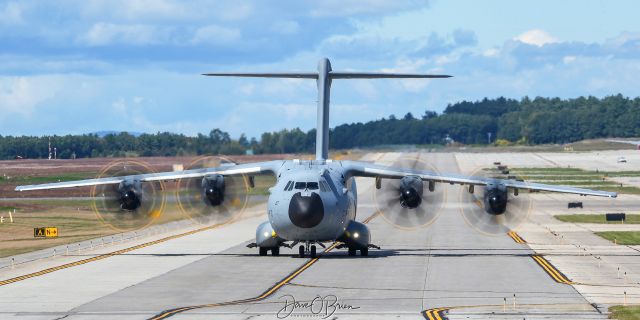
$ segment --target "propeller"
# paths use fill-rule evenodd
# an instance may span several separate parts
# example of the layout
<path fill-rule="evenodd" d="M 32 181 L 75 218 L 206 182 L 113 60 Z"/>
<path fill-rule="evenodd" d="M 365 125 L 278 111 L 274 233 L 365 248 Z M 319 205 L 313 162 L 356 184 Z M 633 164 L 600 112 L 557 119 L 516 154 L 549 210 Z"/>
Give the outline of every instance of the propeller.
<path fill-rule="evenodd" d="M 401 179 L 377 179 L 374 191 L 374 202 L 378 211 L 381 213 L 385 221 L 397 228 L 411 230 L 426 227 L 435 221 L 445 201 L 446 193 L 446 188 L 436 188 L 436 184 L 432 182 L 423 181 L 417 176 L 409 174 Z M 393 165 L 401 168 L 436 172 L 435 168 L 419 158 L 414 156 L 410 156 L 402 158 Z"/>
<path fill-rule="evenodd" d="M 186 178 L 178 180 L 176 191 L 176 197 L 180 210 L 191 219 L 196 222 L 203 225 L 214 224 L 221 224 L 229 222 L 238 218 L 243 212 L 247 205 L 249 196 L 249 179 L 245 176 L 225 176 L 217 174 L 212 174 L 207 176 L 199 178 Z M 193 161 L 185 170 L 208 168 L 213 168 L 235 164 L 227 158 L 221 157 L 207 156 L 209 157 L 201 157 Z"/>
<path fill-rule="evenodd" d="M 148 226 L 161 216 L 166 205 L 165 188 L 163 182 L 141 182 L 134 177 L 117 184 L 96 185 L 91 188 L 91 196 L 94 200 L 92 206 L 99 219 L 106 225 L 120 232 L 138 229 Z M 146 174 L 155 172 L 151 166 L 144 162 L 136 160 L 117 160 L 106 165 L 99 173 L 96 178 L 100 178 Z"/>
<path fill-rule="evenodd" d="M 488 235 L 495 235 L 504 234 L 517 229 L 528 217 L 531 212 L 532 206 L 532 201 L 529 195 L 519 191 L 506 188 L 497 180 L 492 183 L 484 187 L 479 186 L 462 188 L 460 190 L 460 201 L 461 207 L 460 211 L 464 219 L 472 228 L 481 233 Z M 472 175 L 493 178 L 490 173 L 480 170 L 475 170 Z"/>

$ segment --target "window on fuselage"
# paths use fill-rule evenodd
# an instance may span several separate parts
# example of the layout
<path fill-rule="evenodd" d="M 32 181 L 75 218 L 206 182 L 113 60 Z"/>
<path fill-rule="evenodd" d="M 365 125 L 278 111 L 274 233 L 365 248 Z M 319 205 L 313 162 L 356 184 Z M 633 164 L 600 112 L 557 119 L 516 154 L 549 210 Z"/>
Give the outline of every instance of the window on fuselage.
<path fill-rule="evenodd" d="M 307 182 L 307 188 L 310 190 L 316 190 L 320 187 L 318 187 L 318 182 Z"/>
<path fill-rule="evenodd" d="M 306 182 L 296 182 L 295 185 L 295 189 L 305 189 L 306 187 Z"/>

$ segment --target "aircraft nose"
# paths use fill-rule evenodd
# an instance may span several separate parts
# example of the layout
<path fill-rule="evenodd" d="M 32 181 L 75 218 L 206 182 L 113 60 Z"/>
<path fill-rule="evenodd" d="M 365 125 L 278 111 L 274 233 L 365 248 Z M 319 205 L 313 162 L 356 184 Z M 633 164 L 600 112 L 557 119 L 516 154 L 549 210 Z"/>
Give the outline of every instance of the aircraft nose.
<path fill-rule="evenodd" d="M 311 228 L 317 226 L 322 220 L 324 216 L 324 208 L 322 200 L 318 194 L 313 191 L 310 196 L 302 196 L 300 192 L 293 194 L 289 207 L 289 217 L 292 223 L 298 227 L 303 228 Z"/>

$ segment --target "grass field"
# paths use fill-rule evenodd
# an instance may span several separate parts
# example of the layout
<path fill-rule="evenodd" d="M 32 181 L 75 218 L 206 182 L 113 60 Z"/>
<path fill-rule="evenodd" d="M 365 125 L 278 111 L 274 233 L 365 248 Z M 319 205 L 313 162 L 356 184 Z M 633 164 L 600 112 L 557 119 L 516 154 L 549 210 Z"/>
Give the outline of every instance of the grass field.
<path fill-rule="evenodd" d="M 568 214 L 564 215 L 555 215 L 554 217 L 559 220 L 564 222 L 581 223 L 587 223 L 610 224 L 621 224 L 621 221 L 606 221 L 605 214 Z M 640 215 L 636 214 L 626 214 L 626 221 L 623 222 L 626 224 L 640 224 Z"/>
<path fill-rule="evenodd" d="M 607 231 L 605 232 L 596 232 L 596 234 L 605 239 L 609 240 L 618 244 L 627 245 L 640 245 L 640 231 Z"/>
<path fill-rule="evenodd" d="M 130 214 L 120 212 L 97 214 L 93 209 L 93 200 L 75 199 L 11 200 L 10 204 L 0 200 L 0 215 L 4 216 L 4 223 L 0 223 L 0 258 L 13 255 L 115 234 L 124 231 L 134 230 L 149 224 L 160 224 L 178 220 L 191 219 L 202 224 L 209 217 L 200 215 L 201 208 L 195 208 L 185 213 L 179 208 L 175 200 L 166 202 L 166 207 L 160 214 L 149 217 L 135 218 Z M 58 238 L 33 238 L 33 228 L 40 227 L 54 227 L 58 228 L 59 234 Z M 266 188 L 267 179 L 256 179 L 256 189 L 263 184 L 262 188 Z M 8 210 L 17 209 L 13 217 L 13 223 L 9 223 Z M 230 215 L 225 215 L 223 219 L 228 219 Z M 259 193 L 267 192 L 265 189 Z"/>
<path fill-rule="evenodd" d="M 613 306 L 609 308 L 610 316 L 609 314 L 609 319 L 628 320 L 640 320 L 640 306 Z"/>
<path fill-rule="evenodd" d="M 0 177 L 0 184 L 24 185 L 57 182 L 63 182 L 77 180 L 87 179 L 91 178 L 95 178 L 97 174 L 96 172 L 74 172 L 70 173 L 61 173 L 45 175 L 28 175 L 5 177 Z"/>

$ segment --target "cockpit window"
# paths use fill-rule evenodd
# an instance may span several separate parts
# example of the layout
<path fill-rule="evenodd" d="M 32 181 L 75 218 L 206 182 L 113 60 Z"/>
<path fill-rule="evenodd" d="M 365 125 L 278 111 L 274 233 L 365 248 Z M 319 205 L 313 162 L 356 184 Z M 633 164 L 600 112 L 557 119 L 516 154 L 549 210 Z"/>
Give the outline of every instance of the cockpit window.
<path fill-rule="evenodd" d="M 318 182 L 295 182 L 295 189 L 299 189 L 302 190 L 306 189 L 313 190 L 317 190 L 319 187 Z"/>
<path fill-rule="evenodd" d="M 284 188 L 285 191 L 289 191 L 288 190 L 290 186 L 293 182 L 292 181 L 288 181 L 288 182 Z"/>

